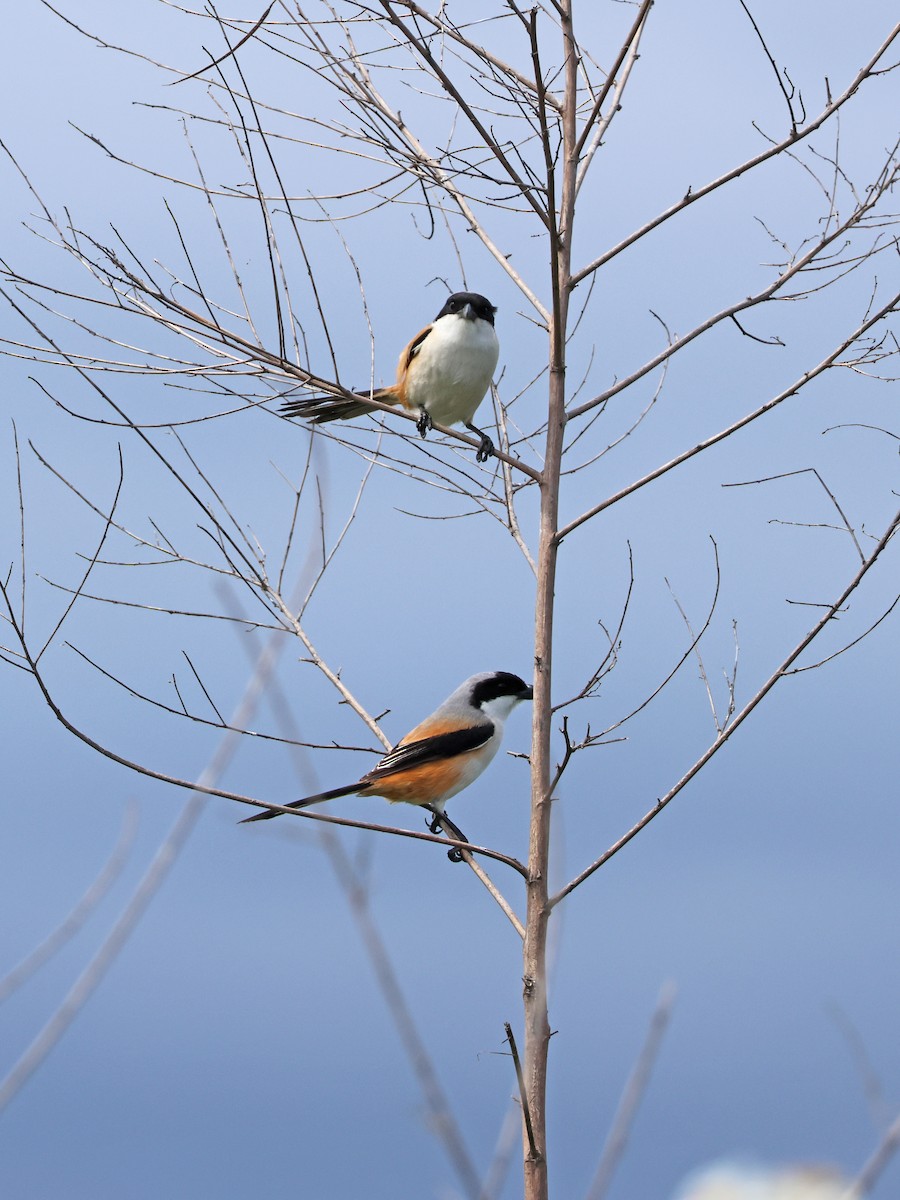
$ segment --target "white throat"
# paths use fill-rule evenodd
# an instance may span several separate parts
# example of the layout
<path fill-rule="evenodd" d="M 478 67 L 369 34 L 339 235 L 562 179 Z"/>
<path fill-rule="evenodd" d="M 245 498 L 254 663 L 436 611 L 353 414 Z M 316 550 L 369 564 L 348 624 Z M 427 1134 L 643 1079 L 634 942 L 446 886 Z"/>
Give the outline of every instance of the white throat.
<path fill-rule="evenodd" d="M 406 399 L 414 406 L 426 410 L 435 422 L 445 425 L 470 422 L 489 387 L 499 356 L 499 345 L 493 325 L 481 318 L 470 320 L 458 314 L 448 314 L 436 321 L 421 347 L 415 369 L 409 381 Z"/>
<path fill-rule="evenodd" d="M 485 716 L 493 722 L 499 732 L 502 732 L 505 721 L 514 707 L 521 702 L 518 696 L 504 695 L 482 703 L 480 707 Z"/>

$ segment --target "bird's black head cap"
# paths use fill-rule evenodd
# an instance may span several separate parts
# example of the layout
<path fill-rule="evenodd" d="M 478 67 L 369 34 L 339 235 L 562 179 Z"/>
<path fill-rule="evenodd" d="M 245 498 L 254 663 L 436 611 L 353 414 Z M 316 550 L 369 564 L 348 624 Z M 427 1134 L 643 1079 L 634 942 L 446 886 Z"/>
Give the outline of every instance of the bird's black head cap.
<path fill-rule="evenodd" d="M 476 678 L 473 684 L 471 702 L 476 707 L 504 696 L 509 696 L 524 700 L 529 700 L 533 698 L 533 688 L 518 676 L 509 672 L 497 671 Z"/>
<path fill-rule="evenodd" d="M 450 295 L 435 319 L 462 312 L 469 304 L 476 316 L 486 321 L 493 326 L 496 309 L 487 298 L 480 294 L 469 292 L 460 292 Z"/>

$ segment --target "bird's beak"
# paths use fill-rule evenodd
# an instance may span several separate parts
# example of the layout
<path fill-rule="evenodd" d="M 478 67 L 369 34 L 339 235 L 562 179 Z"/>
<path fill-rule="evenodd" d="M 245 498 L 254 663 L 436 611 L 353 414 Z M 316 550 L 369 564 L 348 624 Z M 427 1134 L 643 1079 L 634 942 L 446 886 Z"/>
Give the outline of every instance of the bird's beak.
<path fill-rule="evenodd" d="M 519 697 L 522 701 L 526 701 L 533 700 L 533 686 L 527 686 L 521 693 L 520 691 Z"/>
<path fill-rule="evenodd" d="M 467 303 L 459 315 L 466 320 L 473 321 L 476 319 L 477 315 L 473 307 L 470 303 Z"/>

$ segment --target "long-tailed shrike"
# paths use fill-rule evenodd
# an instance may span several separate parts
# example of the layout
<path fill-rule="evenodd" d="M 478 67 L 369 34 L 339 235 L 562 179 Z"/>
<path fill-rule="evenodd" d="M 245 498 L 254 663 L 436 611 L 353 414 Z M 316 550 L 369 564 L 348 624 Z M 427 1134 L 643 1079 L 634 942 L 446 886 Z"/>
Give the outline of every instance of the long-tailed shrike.
<path fill-rule="evenodd" d="M 399 356 L 396 384 L 371 390 L 356 390 L 356 395 L 403 407 L 418 415 L 417 427 L 423 439 L 434 422 L 448 426 L 459 422 L 481 438 L 476 461 L 485 462 L 494 451 L 492 440 L 472 423 L 472 419 L 489 387 L 499 357 L 499 345 L 494 326 L 495 307 L 481 294 L 461 291 L 450 296 L 435 319 L 412 339 Z M 319 423 L 348 419 L 373 411 L 371 406 L 342 397 L 324 395 L 288 401 L 281 408 L 282 414 L 289 417 L 298 416 Z"/>
<path fill-rule="evenodd" d="M 350 794 L 382 796 L 392 802 L 403 802 L 428 808 L 435 815 L 440 815 L 447 800 L 471 784 L 489 764 L 499 750 L 505 719 L 519 702 L 533 699 L 532 687 L 514 674 L 499 671 L 476 674 L 462 684 L 428 717 L 407 734 L 376 766 L 354 783 L 301 799 L 284 807 L 299 809 Z M 282 815 L 265 809 L 240 823 L 264 820 Z"/>

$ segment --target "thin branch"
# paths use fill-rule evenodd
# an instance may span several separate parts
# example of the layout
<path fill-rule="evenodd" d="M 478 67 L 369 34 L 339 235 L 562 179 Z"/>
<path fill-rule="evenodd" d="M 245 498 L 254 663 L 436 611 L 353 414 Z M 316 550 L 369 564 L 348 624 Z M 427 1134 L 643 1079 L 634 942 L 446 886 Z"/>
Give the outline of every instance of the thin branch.
<path fill-rule="evenodd" d="M 499 144 L 463 96 L 454 82 L 433 56 L 425 41 L 413 32 L 406 23 L 394 11 L 390 0 L 378 0 L 389 21 L 403 34 L 409 47 L 426 63 L 447 94 L 454 100 L 492 155 L 508 174 L 510 180 L 544 225 L 549 228 L 550 214 L 537 198 L 534 190 L 517 172 Z M 542 85 L 537 80 L 538 88 Z"/>
<path fill-rule="evenodd" d="M 536 86 L 534 81 L 515 69 L 512 65 L 493 54 L 485 47 L 465 37 L 457 26 L 450 23 L 445 9 L 441 8 L 437 14 L 430 13 L 413 0 L 403 0 L 403 5 L 420 19 L 429 23 L 444 36 L 450 38 L 478 57 L 498 70 L 502 75 L 511 77 L 522 88 L 536 93 Z M 558 110 L 562 104 L 551 94 L 547 94 L 547 101 Z"/>
<path fill-rule="evenodd" d="M 80 581 L 74 589 L 70 600 L 60 616 L 56 624 L 35 657 L 35 663 L 39 662 L 41 658 L 54 639 L 80 597 L 91 573 L 98 560 L 112 525 L 124 481 L 124 467 L 121 446 L 118 446 L 118 479 L 115 492 L 101 536 L 96 548 L 90 558 Z"/>
<path fill-rule="evenodd" d="M 522 1109 L 523 1120 L 528 1144 L 528 1153 L 531 1158 L 538 1158 L 538 1150 L 536 1145 L 527 1092 L 525 1084 L 523 1071 L 511 1025 L 510 1022 L 505 1022 L 504 1027 L 514 1065 Z"/>
<path fill-rule="evenodd" d="M 575 147 L 575 156 L 580 160 L 576 182 L 576 192 L 580 191 L 591 162 L 620 103 L 622 95 L 633 66 L 637 59 L 640 40 L 645 28 L 654 0 L 643 0 L 633 23 L 607 76 L 606 81 L 595 101 L 591 112 L 586 120 Z M 603 105 L 613 88 L 614 93 L 609 116 L 600 122 L 592 137 L 590 146 L 585 152 L 585 147 L 593 125 L 599 120 Z M 620 79 L 619 71 L 623 71 Z"/>
<path fill-rule="evenodd" d="M 448 858 L 453 862 L 464 861 L 476 875 L 480 881 L 510 921 L 520 938 L 524 940 L 525 934 L 524 926 L 509 903 L 486 873 L 477 862 L 470 851 L 462 848 L 468 842 L 459 828 L 449 818 L 446 813 L 430 806 L 425 806 L 432 814 L 434 818 L 430 828 L 435 828 L 435 822 L 452 838 L 458 840 L 459 846 L 448 853 Z"/>
<path fill-rule="evenodd" d="M 812 466 L 761 478 L 756 480 L 736 483 L 727 483 L 721 486 L 726 487 L 752 486 L 785 478 L 811 473 L 816 478 L 836 509 L 843 523 L 844 527 L 851 538 L 861 561 L 865 562 L 865 556 L 855 532 L 841 506 L 817 469 Z"/>
<path fill-rule="evenodd" d="M 235 43 L 226 53 L 215 59 L 205 66 L 176 80 L 171 80 L 166 86 L 176 85 L 198 77 L 207 71 L 218 66 L 236 53 L 238 49 L 254 36 L 266 20 L 277 0 L 272 0 L 261 16 L 246 34 Z"/>
<path fill-rule="evenodd" d="M 738 0 L 749 20 L 775 75 L 778 85 L 787 106 L 792 132 L 796 137 L 799 122 L 803 120 L 803 113 L 798 117 L 795 113 L 793 104 L 794 90 L 788 91 L 776 62 L 766 43 L 757 23 L 744 0 Z M 802 110 L 802 97 L 798 97 L 800 101 Z"/>
<path fill-rule="evenodd" d="M 331 816 L 306 809 L 301 810 L 239 794 L 216 789 L 207 793 L 270 811 L 277 814 L 323 822 L 327 824 L 431 842 L 448 848 L 481 855 L 503 863 L 527 879 L 527 871 L 524 865 L 515 858 L 494 850 L 460 839 L 444 837 L 438 835 Z M 154 772 L 121 759 L 112 754 L 106 755 L 142 773 L 179 786 L 192 786 L 182 781 Z"/>
<path fill-rule="evenodd" d="M 714 697 L 699 644 L 699 639 L 695 636 L 690 619 L 667 578 L 666 584 L 693 643 L 695 656 L 697 660 L 699 675 L 705 689 L 717 735 L 721 735 L 733 712 L 734 706 L 734 698 L 733 687 L 729 687 L 729 703 L 724 721 L 720 721 Z"/>

